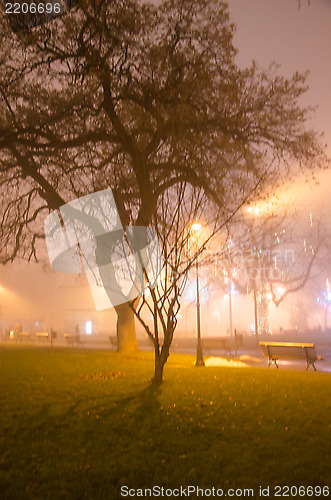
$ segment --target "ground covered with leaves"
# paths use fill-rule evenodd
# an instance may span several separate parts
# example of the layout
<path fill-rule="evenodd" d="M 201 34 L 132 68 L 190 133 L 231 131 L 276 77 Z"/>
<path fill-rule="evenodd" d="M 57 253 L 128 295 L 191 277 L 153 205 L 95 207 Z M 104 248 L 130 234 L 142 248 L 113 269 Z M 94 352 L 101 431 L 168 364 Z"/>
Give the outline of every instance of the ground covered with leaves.
<path fill-rule="evenodd" d="M 131 488 L 172 487 L 192 485 L 209 488 L 256 488 L 269 485 L 329 485 L 331 476 L 331 376 L 326 373 L 254 368 L 195 367 L 193 356 L 172 355 L 165 369 L 165 381 L 160 387 L 152 387 L 149 382 L 153 374 L 153 354 L 147 353 L 125 356 L 112 352 L 82 349 L 48 348 L 0 344 L 0 495 L 2 499 L 114 499 L 121 498 L 120 489 L 124 484 Z"/>

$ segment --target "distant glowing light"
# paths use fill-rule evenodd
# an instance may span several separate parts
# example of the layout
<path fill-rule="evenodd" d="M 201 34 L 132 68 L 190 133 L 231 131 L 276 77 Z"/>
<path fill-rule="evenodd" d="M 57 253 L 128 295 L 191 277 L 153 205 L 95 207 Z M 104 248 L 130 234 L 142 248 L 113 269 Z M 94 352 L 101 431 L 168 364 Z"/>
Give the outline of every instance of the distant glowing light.
<path fill-rule="evenodd" d="M 93 328 L 92 321 L 86 321 L 85 326 L 85 332 L 87 335 L 91 335 L 93 330 Z"/>
<path fill-rule="evenodd" d="M 329 281 L 327 278 L 326 283 L 326 290 L 322 291 L 320 297 L 317 298 L 318 303 L 320 303 L 325 309 L 329 310 L 331 305 L 331 293 Z"/>

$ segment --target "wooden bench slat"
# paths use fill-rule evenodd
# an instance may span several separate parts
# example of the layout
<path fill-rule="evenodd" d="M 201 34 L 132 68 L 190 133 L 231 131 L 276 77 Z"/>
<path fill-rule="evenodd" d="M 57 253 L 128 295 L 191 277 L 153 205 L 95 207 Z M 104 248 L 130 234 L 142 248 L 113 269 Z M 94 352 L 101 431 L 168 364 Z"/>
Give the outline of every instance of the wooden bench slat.
<path fill-rule="evenodd" d="M 260 342 L 260 345 L 263 346 L 278 346 L 285 347 L 283 346 L 290 347 L 314 347 L 314 343 L 304 343 L 286 342 Z"/>

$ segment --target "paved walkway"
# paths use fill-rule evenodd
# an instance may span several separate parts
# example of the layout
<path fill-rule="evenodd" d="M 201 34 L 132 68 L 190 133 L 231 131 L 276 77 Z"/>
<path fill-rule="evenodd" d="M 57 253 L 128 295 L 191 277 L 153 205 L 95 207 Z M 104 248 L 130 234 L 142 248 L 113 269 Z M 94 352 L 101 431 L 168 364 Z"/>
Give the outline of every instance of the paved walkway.
<path fill-rule="evenodd" d="M 257 367 L 267 367 L 268 363 L 267 358 L 263 357 L 260 347 L 245 346 L 237 350 L 237 357 L 248 366 Z M 316 351 L 318 356 L 323 356 L 325 361 L 317 361 L 315 365 L 318 372 L 327 372 L 331 373 L 331 345 L 325 346 L 316 344 Z M 85 342 L 81 345 L 71 345 L 67 346 L 65 343 L 57 341 L 54 344 L 55 347 L 72 347 L 92 349 L 112 350 L 110 343 L 104 342 L 94 342 L 92 340 Z M 307 368 L 304 360 L 299 361 L 293 360 L 278 360 L 279 369 L 294 369 L 303 371 Z M 192 341 L 190 346 L 180 347 L 176 347 L 175 342 L 171 348 L 171 353 L 189 354 L 196 355 L 196 343 Z M 225 354 L 223 350 L 212 350 L 210 351 L 204 350 L 204 359 L 211 357 L 232 358 Z M 139 347 L 142 351 L 153 352 L 153 347 L 147 343 L 144 339 L 138 341 Z M 36 345 L 50 347 L 50 343 L 45 343 L 33 342 L 32 345 Z M 12 344 L 13 342 L 9 341 L 4 343 Z M 269 369 L 276 369 L 273 365 Z M 308 371 L 314 371 L 310 367 Z M 31 342 L 27 343 L 23 343 L 31 345 Z"/>

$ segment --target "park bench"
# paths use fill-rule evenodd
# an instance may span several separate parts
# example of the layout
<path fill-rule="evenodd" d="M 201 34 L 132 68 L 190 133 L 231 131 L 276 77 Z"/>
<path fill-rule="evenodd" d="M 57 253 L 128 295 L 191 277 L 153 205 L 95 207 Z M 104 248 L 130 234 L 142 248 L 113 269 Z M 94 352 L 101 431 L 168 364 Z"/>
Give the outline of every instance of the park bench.
<path fill-rule="evenodd" d="M 40 342 L 44 340 L 48 342 L 51 341 L 51 344 L 57 337 L 57 332 L 51 329 L 51 332 L 37 332 L 36 335 L 38 337 L 39 341 Z"/>
<path fill-rule="evenodd" d="M 212 351 L 224 351 L 224 355 L 232 357 L 234 351 L 235 355 L 237 353 L 237 349 L 243 346 L 243 334 L 237 334 L 233 336 L 219 337 L 210 337 L 202 336 L 201 342 L 203 351 L 204 352 L 211 354 Z M 176 338 L 173 343 L 172 347 L 176 349 L 196 349 L 197 343 L 197 338 L 191 338 Z"/>
<path fill-rule="evenodd" d="M 80 338 L 80 335 L 78 334 L 65 333 L 64 336 L 65 340 L 66 338 L 67 344 L 68 344 L 84 345 Z"/>
<path fill-rule="evenodd" d="M 216 350 L 223 350 L 225 355 L 233 356 L 232 351 L 236 351 L 237 348 L 243 345 L 243 335 L 236 335 L 236 337 L 215 337 L 203 338 L 202 341 L 203 350 L 209 351 Z"/>
<path fill-rule="evenodd" d="M 18 339 L 21 343 L 23 341 L 21 340 L 25 340 L 32 341 L 33 340 L 30 333 L 28 332 L 19 332 L 18 335 Z"/>
<path fill-rule="evenodd" d="M 308 370 L 310 364 L 316 372 L 315 361 L 324 359 L 322 357 L 318 357 L 316 353 L 315 346 L 313 343 L 305 343 L 283 342 L 259 342 L 262 349 L 263 356 L 268 357 L 268 366 L 269 368 L 273 362 L 277 368 L 279 368 L 277 362 L 279 359 L 283 359 L 306 360 L 306 370 Z"/>
<path fill-rule="evenodd" d="M 49 332 L 37 332 L 36 335 L 38 338 L 40 343 L 43 340 L 49 341 Z"/>

